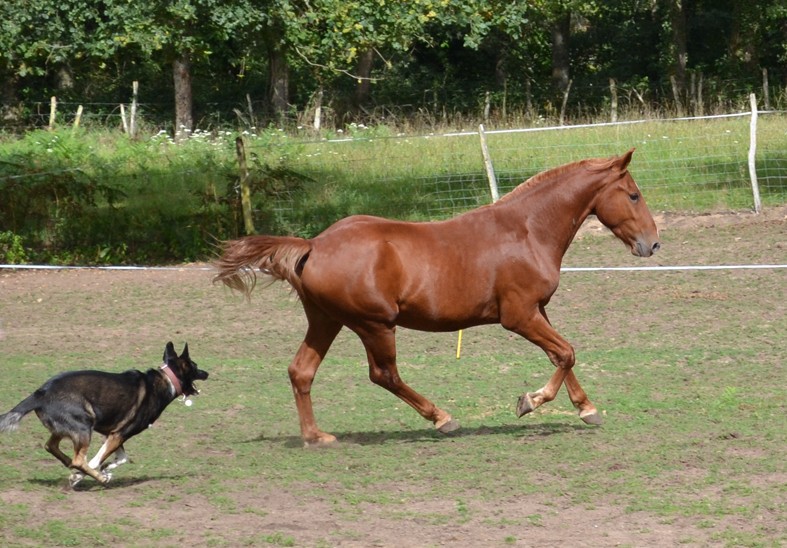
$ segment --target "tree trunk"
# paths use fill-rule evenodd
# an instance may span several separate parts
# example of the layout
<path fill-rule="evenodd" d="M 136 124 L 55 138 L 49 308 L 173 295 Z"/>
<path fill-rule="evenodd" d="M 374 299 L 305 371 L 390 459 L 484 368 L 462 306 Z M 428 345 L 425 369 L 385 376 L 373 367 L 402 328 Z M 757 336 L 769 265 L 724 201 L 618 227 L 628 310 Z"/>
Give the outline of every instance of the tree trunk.
<path fill-rule="evenodd" d="M 688 56 L 687 51 L 687 33 L 686 10 L 686 0 L 669 0 L 669 12 L 671 31 L 671 51 L 672 55 L 673 71 L 676 81 L 678 90 L 681 95 L 685 92 L 686 86 L 686 76 Z"/>
<path fill-rule="evenodd" d="M 353 106 L 354 110 L 359 111 L 364 104 L 368 103 L 371 95 L 371 80 L 370 80 L 374 59 L 374 52 L 371 48 L 364 51 L 360 54 L 356 68 L 356 72 L 359 79 L 354 91 L 353 102 Z"/>
<path fill-rule="evenodd" d="M 286 57 L 283 50 L 277 45 L 272 45 L 268 49 L 270 102 L 274 117 L 279 123 L 283 123 L 286 117 L 289 107 L 289 72 Z"/>
<path fill-rule="evenodd" d="M 17 90 L 18 77 L 9 71 L 0 71 L 0 120 L 11 122 L 17 122 L 20 118 L 21 110 L 18 99 Z"/>
<path fill-rule="evenodd" d="M 59 91 L 64 91 L 74 89 L 74 77 L 73 72 L 70 66 L 66 64 L 60 64 L 55 71 L 55 75 L 56 89 Z"/>
<path fill-rule="evenodd" d="M 569 50 L 570 28 L 571 16 L 569 12 L 558 16 L 554 22 L 552 28 L 552 79 L 555 89 L 562 95 L 567 89 L 570 79 L 570 61 Z"/>
<path fill-rule="evenodd" d="M 192 80 L 190 58 L 188 53 L 184 53 L 173 60 L 173 75 L 175 95 L 175 141 L 178 142 L 188 137 L 193 129 L 193 117 Z"/>

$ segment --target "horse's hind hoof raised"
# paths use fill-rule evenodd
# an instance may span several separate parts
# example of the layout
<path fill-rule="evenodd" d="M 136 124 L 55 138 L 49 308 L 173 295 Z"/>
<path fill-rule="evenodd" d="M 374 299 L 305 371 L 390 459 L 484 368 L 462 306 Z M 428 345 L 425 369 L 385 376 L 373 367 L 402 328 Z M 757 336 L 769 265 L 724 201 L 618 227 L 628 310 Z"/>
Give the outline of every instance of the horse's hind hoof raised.
<path fill-rule="evenodd" d="M 533 411 L 536 407 L 530 394 L 526 393 L 520 396 L 516 408 L 516 413 L 518 418 L 520 418 L 524 415 Z"/>

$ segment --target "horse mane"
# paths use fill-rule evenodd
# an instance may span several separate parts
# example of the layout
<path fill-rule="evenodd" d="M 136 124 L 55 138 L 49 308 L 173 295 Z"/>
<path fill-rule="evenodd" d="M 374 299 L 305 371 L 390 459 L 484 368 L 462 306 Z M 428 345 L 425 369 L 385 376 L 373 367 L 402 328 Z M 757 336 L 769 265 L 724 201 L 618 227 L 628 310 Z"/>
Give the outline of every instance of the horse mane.
<path fill-rule="evenodd" d="M 522 193 L 539 186 L 561 180 L 566 173 L 575 171 L 580 168 L 585 168 L 594 172 L 610 169 L 619 159 L 615 157 L 610 158 L 596 159 L 584 159 L 567 164 L 538 173 L 521 183 L 508 193 L 498 199 L 499 203 L 517 196 Z"/>

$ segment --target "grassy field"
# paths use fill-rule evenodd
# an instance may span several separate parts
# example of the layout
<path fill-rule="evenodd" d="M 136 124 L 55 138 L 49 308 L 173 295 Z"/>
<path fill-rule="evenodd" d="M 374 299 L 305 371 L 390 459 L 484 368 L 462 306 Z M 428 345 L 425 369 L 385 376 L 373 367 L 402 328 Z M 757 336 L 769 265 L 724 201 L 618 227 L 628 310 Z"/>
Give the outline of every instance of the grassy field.
<path fill-rule="evenodd" d="M 0 139 L 0 191 L 6 197 L 0 208 L 0 260 L 3 260 L 3 241 L 18 235 L 30 251 L 31 260 L 67 264 L 154 264 L 205 259 L 212 251 L 211 241 L 239 236 L 243 232 L 239 195 L 239 171 L 235 148 L 236 132 L 197 132 L 185 143 L 174 145 L 164 133 L 134 142 L 112 133 L 58 131 L 53 133 L 39 131 L 16 140 Z M 491 201 L 476 127 L 451 135 L 411 136 L 395 135 L 386 127 L 371 128 L 353 127 L 348 133 L 327 135 L 319 139 L 307 133 L 292 135 L 271 129 L 245 135 L 256 232 L 313 236 L 340 218 L 357 212 L 417 221 L 446 218 Z M 579 159 L 615 155 L 637 148 L 630 169 L 653 210 L 700 213 L 752 209 L 754 205 L 748 168 L 749 120 L 743 116 L 725 119 L 684 121 L 652 121 L 628 125 L 487 134 L 489 151 L 502 195 L 535 173 Z M 756 165 L 762 202 L 773 207 L 787 202 L 787 116 L 777 113 L 760 116 Z M 114 196 L 113 207 L 108 207 L 107 196 Z"/>
<path fill-rule="evenodd" d="M 587 427 L 578 419 L 565 394 L 520 420 L 513 415 L 518 394 L 544 385 L 552 367 L 538 349 L 496 326 L 464 331 L 462 359 L 454 359 L 456 335 L 399 331 L 399 364 L 403 378 L 459 420 L 463 427 L 455 436 L 442 436 L 399 400 L 368 381 L 363 351 L 355 336 L 342 332 L 321 368 L 313 392 L 318 423 L 341 440 L 334 448 L 303 449 L 286 371 L 306 326 L 299 303 L 280 285 L 255 293 L 250 304 L 210 282 L 210 273 L 195 266 L 169 271 L 86 271 L 0 272 L 0 411 L 5 412 L 58 370 L 89 368 L 114 370 L 157 367 L 166 340 L 189 344 L 192 357 L 211 374 L 191 408 L 174 402 L 152 429 L 126 444 L 133 463 L 118 469 L 108 489 L 86 479 L 78 492 L 63 491 L 68 472 L 41 448 L 47 434 L 34 416 L 26 418 L 18 432 L 3 435 L 0 451 L 0 525 L 6 546 L 71 545 L 192 546 L 504 546 L 508 545 L 649 546 L 655 545 L 778 546 L 787 543 L 787 437 L 783 369 L 787 354 L 787 270 L 565 273 L 549 312 L 554 325 L 577 347 L 577 376 L 606 419 L 602 427 Z M 751 215 L 704 216 L 696 219 L 660 218 L 664 247 L 652 261 L 635 260 L 616 239 L 589 230 L 571 247 L 564 266 L 755 263 L 786 262 L 787 210 L 782 208 L 757 219 Z"/>

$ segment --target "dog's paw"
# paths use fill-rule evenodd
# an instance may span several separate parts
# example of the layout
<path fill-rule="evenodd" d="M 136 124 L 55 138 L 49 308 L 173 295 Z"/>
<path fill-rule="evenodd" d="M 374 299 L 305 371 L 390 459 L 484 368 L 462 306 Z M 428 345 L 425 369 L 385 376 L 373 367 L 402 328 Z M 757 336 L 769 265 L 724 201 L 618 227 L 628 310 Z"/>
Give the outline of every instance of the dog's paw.
<path fill-rule="evenodd" d="M 101 484 L 106 485 L 111 481 L 112 477 L 112 473 L 107 471 L 106 471 L 100 474 L 100 480 L 99 480 Z"/>
<path fill-rule="evenodd" d="M 84 480 L 84 475 L 83 473 L 74 471 L 70 474 L 69 479 L 69 486 L 70 488 L 74 488 L 83 478 Z"/>
<path fill-rule="evenodd" d="M 122 458 L 114 461 L 106 465 L 103 469 L 104 470 L 112 470 L 123 464 L 126 464 L 129 460 L 125 457 Z"/>

